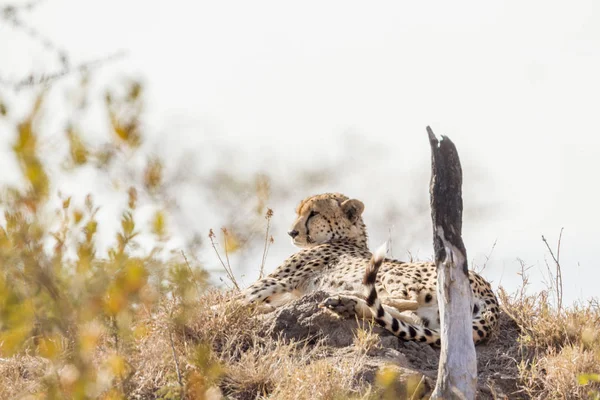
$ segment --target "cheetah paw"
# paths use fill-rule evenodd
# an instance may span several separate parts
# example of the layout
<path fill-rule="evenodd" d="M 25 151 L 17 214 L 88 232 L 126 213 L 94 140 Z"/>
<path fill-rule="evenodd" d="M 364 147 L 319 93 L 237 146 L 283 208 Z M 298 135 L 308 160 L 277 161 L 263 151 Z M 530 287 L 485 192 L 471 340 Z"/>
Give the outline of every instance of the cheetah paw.
<path fill-rule="evenodd" d="M 356 315 L 356 309 L 357 301 L 351 298 L 340 296 L 333 296 L 326 299 L 319 304 L 319 308 L 324 308 L 329 311 L 338 315 L 343 318 L 349 318 Z"/>

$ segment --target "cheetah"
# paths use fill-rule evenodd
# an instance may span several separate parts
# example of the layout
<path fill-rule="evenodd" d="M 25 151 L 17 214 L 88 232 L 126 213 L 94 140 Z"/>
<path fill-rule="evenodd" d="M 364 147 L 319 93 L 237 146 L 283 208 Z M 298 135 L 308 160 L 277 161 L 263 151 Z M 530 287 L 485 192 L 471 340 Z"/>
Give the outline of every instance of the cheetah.
<path fill-rule="evenodd" d="M 296 210 L 297 217 L 289 233 L 294 245 L 302 249 L 287 259 L 271 274 L 259 280 L 243 291 L 241 295 L 245 303 L 258 305 L 263 312 L 268 312 L 307 293 L 319 290 L 332 294 L 318 306 L 344 317 L 374 318 L 376 322 L 402 339 L 440 345 L 440 323 L 436 289 L 437 279 L 436 265 L 432 262 L 406 262 L 384 258 L 385 251 L 380 250 L 373 255 L 367 246 L 368 236 L 362 217 L 365 205 L 360 201 L 338 193 L 326 193 L 309 197 L 301 201 Z M 497 300 L 489 283 L 471 270 L 469 274 L 473 296 L 473 339 L 476 344 L 488 338 L 497 326 L 499 309 Z"/>

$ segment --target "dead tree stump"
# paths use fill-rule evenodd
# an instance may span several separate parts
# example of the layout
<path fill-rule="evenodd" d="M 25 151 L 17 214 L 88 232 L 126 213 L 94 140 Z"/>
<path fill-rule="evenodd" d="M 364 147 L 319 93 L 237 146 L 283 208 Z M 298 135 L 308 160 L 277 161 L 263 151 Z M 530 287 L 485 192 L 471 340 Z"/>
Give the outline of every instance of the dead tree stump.
<path fill-rule="evenodd" d="M 450 139 L 444 136 L 439 142 L 431 129 L 427 126 L 432 156 L 432 173 L 430 185 L 430 199 L 433 228 L 433 241 L 437 271 L 437 292 L 440 314 L 441 352 L 436 386 L 431 399 L 465 399 L 470 400 L 475 398 L 477 383 L 477 371 L 476 356 L 472 333 L 472 293 L 469 281 L 466 251 L 461 235 L 462 227 L 462 171 L 458 154 L 455 146 Z"/>

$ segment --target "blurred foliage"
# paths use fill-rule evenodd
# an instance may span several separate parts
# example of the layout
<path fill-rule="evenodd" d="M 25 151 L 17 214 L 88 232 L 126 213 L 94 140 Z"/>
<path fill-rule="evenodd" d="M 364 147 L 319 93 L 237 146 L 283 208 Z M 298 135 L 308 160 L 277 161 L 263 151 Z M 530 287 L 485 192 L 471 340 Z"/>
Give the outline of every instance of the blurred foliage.
<path fill-rule="evenodd" d="M 207 285 L 207 274 L 198 263 L 189 261 L 182 252 L 167 251 L 166 245 L 169 240 L 168 215 L 157 200 L 149 225 L 154 245 L 147 251 L 136 244 L 141 224 L 135 217 L 139 201 L 138 187 L 148 192 L 159 192 L 162 184 L 162 162 L 157 158 L 150 158 L 142 174 L 142 182 L 127 189 L 127 207 L 123 210 L 114 245 L 101 254 L 96 247 L 99 208 L 91 195 L 86 196 L 83 207 L 75 207 L 76 201 L 59 193 L 59 206 L 53 210 L 56 189 L 40 155 L 38 126 L 45 97 L 44 93 L 38 96 L 26 117 L 16 124 L 12 150 L 23 177 L 24 185 L 3 188 L 0 203 L 3 213 L 0 237 L 0 358 L 31 355 L 50 360 L 50 369 L 33 392 L 35 398 L 54 399 L 72 398 L 77 399 L 94 398 L 121 399 L 129 396 L 131 378 L 137 372 L 132 359 L 136 354 L 134 344 L 149 334 L 145 322 L 168 306 L 172 310 L 164 323 L 173 329 L 186 323 Z M 111 163 L 111 155 L 122 149 L 135 152 L 142 142 L 139 121 L 143 107 L 141 101 L 142 85 L 132 81 L 122 97 L 107 93 L 106 104 L 114 139 L 96 148 L 86 145 L 75 124 L 68 124 L 65 131 L 69 149 L 62 164 L 69 168 L 79 168 L 90 164 L 101 168 Z M 198 370 L 179 371 L 172 382 L 179 398 L 185 397 L 202 399 L 220 374 L 220 367 L 213 359 L 209 346 L 199 346 L 189 364 L 198 365 Z"/>
<path fill-rule="evenodd" d="M 526 294 L 529 283 L 528 267 L 520 260 L 522 269 L 520 273 L 522 280 L 522 285 L 519 291 L 510 295 L 501 287 L 499 291 L 499 297 L 504 312 L 518 325 L 520 332 L 519 342 L 521 347 L 522 359 L 518 361 L 519 384 L 524 394 L 533 399 L 600 399 L 600 381 L 598 373 L 600 369 L 600 307 L 597 299 L 581 302 L 562 308 L 552 306 L 551 297 L 557 298 L 560 284 L 549 285 L 548 289 L 532 295 Z M 556 277 L 560 272 L 560 264 L 556 273 L 548 270 L 550 281 L 556 282 Z"/>

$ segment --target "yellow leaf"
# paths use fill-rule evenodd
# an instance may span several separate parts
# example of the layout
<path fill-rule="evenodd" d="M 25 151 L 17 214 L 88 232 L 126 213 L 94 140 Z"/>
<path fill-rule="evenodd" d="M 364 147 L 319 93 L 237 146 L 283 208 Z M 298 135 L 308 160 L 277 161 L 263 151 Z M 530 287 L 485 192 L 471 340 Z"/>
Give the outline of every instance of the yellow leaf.
<path fill-rule="evenodd" d="M 133 216 L 131 212 L 124 212 L 121 220 L 121 224 L 123 231 L 126 236 L 128 236 L 132 235 L 135 228 L 135 223 L 133 219 Z"/>
<path fill-rule="evenodd" d="M 8 357 L 13 355 L 19 351 L 25 340 L 29 338 L 31 330 L 29 326 L 19 326 L 0 333 L 0 357 Z"/>
<path fill-rule="evenodd" d="M 233 253 L 239 249 L 240 247 L 240 242 L 236 235 L 232 232 L 228 230 L 224 230 L 224 241 L 225 251 L 228 253 Z"/>
<path fill-rule="evenodd" d="M 109 356 L 106 362 L 109 369 L 113 376 L 118 377 L 122 377 L 126 375 L 127 369 L 127 364 L 124 358 L 118 355 L 114 354 Z"/>
<path fill-rule="evenodd" d="M 41 196 L 45 196 L 48 192 L 48 187 L 49 185 L 48 178 L 41 164 L 36 159 L 32 159 L 28 157 L 25 164 L 25 174 L 27 179 L 30 183 L 36 195 Z"/>
<path fill-rule="evenodd" d="M 105 298 L 105 303 L 104 301 L 106 312 L 110 315 L 115 315 L 124 308 L 127 302 L 125 294 L 123 290 L 116 287 L 112 287 L 108 292 Z"/>
<path fill-rule="evenodd" d="M 137 192 L 135 188 L 134 187 L 130 187 L 128 191 L 128 207 L 131 209 L 135 209 L 137 200 Z"/>
<path fill-rule="evenodd" d="M 149 160 L 144 172 L 144 184 L 147 190 L 152 191 L 158 189 L 162 181 L 163 171 L 163 166 L 161 161 L 157 158 L 153 158 Z"/>
<path fill-rule="evenodd" d="M 73 217 L 75 224 L 77 224 L 81 221 L 83 217 L 83 213 L 81 211 L 77 210 L 76 209 L 73 213 Z"/>
<path fill-rule="evenodd" d="M 126 266 L 125 271 L 124 289 L 129 293 L 133 292 L 137 292 L 146 282 L 147 273 L 141 261 L 134 259 L 129 259 Z"/>
<path fill-rule="evenodd" d="M 70 126 L 67 130 L 67 136 L 69 144 L 69 148 L 71 159 L 75 165 L 81 165 L 87 162 L 88 153 L 89 153 L 83 141 L 77 132 Z"/>
<path fill-rule="evenodd" d="M 102 326 L 97 322 L 91 322 L 84 326 L 81 331 L 79 339 L 80 349 L 82 354 L 88 356 L 92 356 L 97 347 L 98 342 L 103 332 Z"/>
<path fill-rule="evenodd" d="M 423 393 L 425 388 L 422 382 L 422 376 L 416 375 L 412 375 L 406 379 L 406 391 L 409 396 L 407 397 L 411 398 L 422 398 Z"/>
<path fill-rule="evenodd" d="M 152 232 L 156 235 L 160 237 L 164 236 L 166 234 L 165 225 L 165 216 L 163 212 L 161 211 L 157 211 L 154 216 L 152 223 Z"/>
<path fill-rule="evenodd" d="M 134 328 L 133 333 L 134 338 L 138 340 L 145 339 L 143 338 L 147 337 L 150 332 L 147 326 L 143 325 L 139 325 Z"/>
<path fill-rule="evenodd" d="M 126 398 L 124 394 L 122 392 L 115 388 L 113 388 L 102 396 L 101 400 L 125 400 Z"/>
<path fill-rule="evenodd" d="M 127 141 L 128 137 L 128 133 L 127 131 L 121 124 L 114 113 L 111 113 L 110 117 L 113 130 L 116 136 L 120 139 L 124 141 Z"/>
<path fill-rule="evenodd" d="M 61 354 L 62 347 L 60 341 L 60 337 L 56 335 L 51 336 L 53 337 L 44 337 L 38 340 L 38 351 L 41 356 L 50 359 L 54 359 Z"/>
<path fill-rule="evenodd" d="M 129 96 L 128 96 L 130 101 L 137 100 L 140 96 L 142 92 L 142 85 L 141 83 L 136 81 L 132 81 L 130 84 L 129 92 Z"/>
<path fill-rule="evenodd" d="M 376 379 L 375 380 L 378 385 L 384 387 L 388 387 L 396 382 L 398 376 L 398 372 L 394 368 L 384 367 L 378 371 L 376 375 Z"/>
<path fill-rule="evenodd" d="M 580 374 L 578 377 L 578 383 L 581 385 L 586 385 L 591 382 L 600 382 L 600 374 Z"/>

